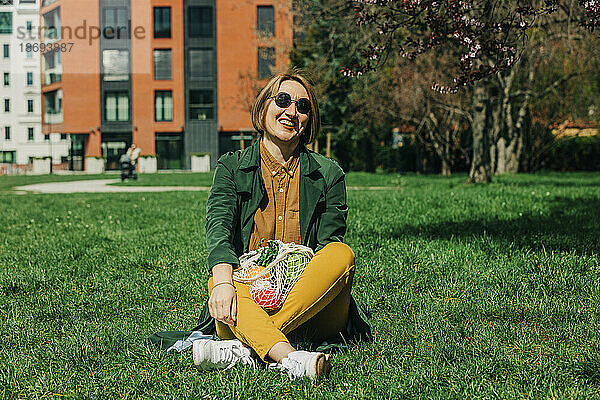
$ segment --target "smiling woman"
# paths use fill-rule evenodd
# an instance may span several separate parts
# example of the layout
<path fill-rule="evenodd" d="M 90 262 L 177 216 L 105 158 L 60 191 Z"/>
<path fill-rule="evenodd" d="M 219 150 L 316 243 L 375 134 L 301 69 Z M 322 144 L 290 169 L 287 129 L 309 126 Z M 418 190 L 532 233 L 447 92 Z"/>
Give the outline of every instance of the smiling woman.
<path fill-rule="evenodd" d="M 271 79 L 258 96 L 252 109 L 253 126 L 262 134 L 261 140 L 244 150 L 226 154 L 219 160 L 207 205 L 206 234 L 209 266 L 212 270 L 209 288 L 208 310 L 215 321 L 216 333 L 223 341 L 201 340 L 194 342 L 194 362 L 200 369 L 229 367 L 238 364 L 255 365 L 255 356 L 288 374 L 292 378 L 326 376 L 330 368 L 329 355 L 318 352 L 299 351 L 290 344 L 289 335 L 300 335 L 302 339 L 318 343 L 370 337 L 370 327 L 362 318 L 350 294 L 354 272 L 354 252 L 342 242 L 346 229 L 347 206 L 344 173 L 334 161 L 306 149 L 305 145 L 314 141 L 320 128 L 320 114 L 315 94 L 306 78 L 297 74 L 280 74 Z M 316 252 L 278 309 L 264 309 L 255 302 L 246 284 L 233 281 L 233 270 L 239 266 L 242 254 L 260 248 L 265 239 L 304 245 Z"/>
<path fill-rule="evenodd" d="M 287 130 L 294 132 L 299 141 L 295 143 L 297 147 L 299 142 L 303 145 L 311 143 L 315 140 L 320 129 L 320 114 L 317 99 L 309 82 L 301 75 L 280 74 L 271 79 L 259 94 L 252 108 L 252 121 L 255 129 L 262 134 L 268 134 L 263 139 L 271 137 L 276 140 L 277 134 L 281 129 L 276 122 L 283 125 L 297 122 L 298 126 Z M 283 137 L 288 136 L 288 131 Z M 293 143 L 287 146 L 291 147 Z"/>

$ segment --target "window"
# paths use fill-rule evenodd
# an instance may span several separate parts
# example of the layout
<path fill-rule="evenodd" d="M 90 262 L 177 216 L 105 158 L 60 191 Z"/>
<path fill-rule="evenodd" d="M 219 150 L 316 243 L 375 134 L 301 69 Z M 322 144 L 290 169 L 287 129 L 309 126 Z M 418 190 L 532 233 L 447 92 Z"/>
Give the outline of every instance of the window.
<path fill-rule="evenodd" d="M 27 48 L 29 49 L 26 49 L 26 58 L 29 59 L 33 58 L 33 53 L 31 48 Z"/>
<path fill-rule="evenodd" d="M 128 92 L 107 92 L 105 95 L 105 121 L 129 121 L 129 97 Z"/>
<path fill-rule="evenodd" d="M 27 86 L 32 86 L 33 84 L 33 72 L 27 72 L 27 76 L 26 80 Z"/>
<path fill-rule="evenodd" d="M 32 99 L 28 99 L 27 102 L 27 112 L 29 113 L 33 113 L 34 111 L 34 100 Z"/>
<path fill-rule="evenodd" d="M 172 121 L 173 117 L 173 108 L 172 91 L 155 91 L 155 121 Z"/>
<path fill-rule="evenodd" d="M 264 79 L 269 78 L 272 74 L 272 70 L 275 66 L 275 48 L 271 47 L 258 47 L 258 79 Z"/>
<path fill-rule="evenodd" d="M 275 25 L 274 6 L 257 6 L 257 31 L 260 36 L 265 36 L 270 37 L 275 35 Z"/>
<path fill-rule="evenodd" d="M 189 103 L 189 118 L 193 120 L 201 120 L 214 119 L 213 106 L 213 90 L 190 90 Z"/>
<path fill-rule="evenodd" d="M 0 12 L 0 34 L 12 34 L 12 12 Z"/>
<path fill-rule="evenodd" d="M 52 69 L 53 69 L 62 65 L 61 62 L 61 52 L 59 51 L 50 51 L 52 52 L 47 52 L 43 53 L 44 57 L 44 66 L 45 70 Z"/>
<path fill-rule="evenodd" d="M 214 28 L 213 25 L 213 12 L 212 7 L 189 7 L 189 16 L 188 25 L 189 31 L 188 33 L 190 38 L 208 37 L 212 37 Z"/>
<path fill-rule="evenodd" d="M 34 128 L 32 127 L 28 127 L 27 129 L 28 137 L 28 141 L 34 141 Z"/>
<path fill-rule="evenodd" d="M 26 21 L 26 29 L 28 32 L 32 32 L 33 27 L 32 26 L 32 21 Z"/>
<path fill-rule="evenodd" d="M 0 151 L 0 162 L 7 163 L 11 163 L 15 162 L 16 156 L 16 151 Z"/>
<path fill-rule="evenodd" d="M 190 74 L 192 78 L 214 78 L 215 73 L 214 68 L 214 56 L 213 50 L 209 48 L 209 49 L 189 49 L 190 69 Z"/>
<path fill-rule="evenodd" d="M 44 66 L 46 70 L 55 68 L 57 64 L 57 57 L 56 57 L 58 52 L 46 52 L 42 55 L 44 55 Z"/>
<path fill-rule="evenodd" d="M 4 86 L 10 86 L 10 73 L 5 72 L 3 75 Z"/>
<path fill-rule="evenodd" d="M 122 7 L 114 7 L 110 8 L 104 8 L 103 15 L 104 20 L 103 27 L 103 37 L 107 39 L 126 39 L 130 38 L 130 33 L 128 30 L 128 18 L 127 9 Z"/>
<path fill-rule="evenodd" d="M 172 53 L 171 49 L 155 49 L 153 54 L 154 60 L 154 80 L 172 80 Z"/>
<path fill-rule="evenodd" d="M 51 52 L 46 52 L 43 54 L 44 84 L 46 85 L 62 81 L 61 51 L 53 51 Z"/>
<path fill-rule="evenodd" d="M 42 6 L 46 6 L 55 2 L 57 0 L 42 0 Z"/>
<path fill-rule="evenodd" d="M 171 7 L 154 7 L 154 38 L 171 38 Z"/>
<path fill-rule="evenodd" d="M 64 141 L 67 140 L 67 134 L 61 133 L 60 136 L 60 140 Z"/>
<path fill-rule="evenodd" d="M 10 99 L 6 98 L 8 99 L 4 99 L 4 111 L 6 112 L 10 112 Z"/>
<path fill-rule="evenodd" d="M 50 139 L 50 134 L 45 134 L 44 136 L 44 140 L 47 141 L 51 140 Z"/>
<path fill-rule="evenodd" d="M 4 137 L 6 141 L 11 140 L 11 127 L 9 126 L 5 126 L 4 129 Z"/>
<path fill-rule="evenodd" d="M 54 91 L 44 93 L 44 123 L 63 123 L 62 104 L 62 91 L 63 90 L 59 89 Z"/>
<path fill-rule="evenodd" d="M 3 57 L 5 58 L 9 58 L 10 56 L 10 45 L 8 44 L 4 44 L 3 47 Z"/>
<path fill-rule="evenodd" d="M 103 60 L 104 81 L 125 81 L 129 79 L 129 50 L 103 50 L 102 56 Z"/>
<path fill-rule="evenodd" d="M 20 0 L 20 4 L 34 4 L 34 5 L 36 4 L 36 0 Z"/>
<path fill-rule="evenodd" d="M 61 39 L 61 33 L 60 10 L 60 6 L 47 13 L 43 15 L 44 35 L 45 38 L 53 40 L 57 40 Z"/>

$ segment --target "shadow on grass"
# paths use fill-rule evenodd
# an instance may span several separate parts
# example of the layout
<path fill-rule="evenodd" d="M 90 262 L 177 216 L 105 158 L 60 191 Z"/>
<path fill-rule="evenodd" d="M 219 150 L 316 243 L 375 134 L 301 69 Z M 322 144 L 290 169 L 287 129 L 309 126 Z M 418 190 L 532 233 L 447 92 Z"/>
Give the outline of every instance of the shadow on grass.
<path fill-rule="evenodd" d="M 406 236 L 427 237 L 432 239 L 469 238 L 481 236 L 487 236 L 498 240 L 512 243 L 521 248 L 539 249 L 543 248 L 548 251 L 556 251 L 573 252 L 583 255 L 598 255 L 600 251 L 600 199 L 594 197 L 576 198 L 557 197 L 553 200 L 549 210 L 540 215 L 535 215 L 531 213 L 524 213 L 518 218 L 509 220 L 487 219 L 483 216 L 479 219 L 456 221 L 446 221 L 442 220 L 428 224 L 397 226 L 391 237 L 401 238 Z"/>
<path fill-rule="evenodd" d="M 593 356 L 589 355 L 582 360 L 577 361 L 565 367 L 569 371 L 576 377 L 584 381 L 588 384 L 600 385 L 600 359 L 597 355 Z"/>

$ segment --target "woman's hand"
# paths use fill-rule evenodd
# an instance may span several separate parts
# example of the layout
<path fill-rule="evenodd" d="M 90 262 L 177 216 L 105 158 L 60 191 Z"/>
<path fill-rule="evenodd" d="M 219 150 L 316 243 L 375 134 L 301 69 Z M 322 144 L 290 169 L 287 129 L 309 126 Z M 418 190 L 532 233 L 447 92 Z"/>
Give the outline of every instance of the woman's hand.
<path fill-rule="evenodd" d="M 237 314 L 236 293 L 232 278 L 232 265 L 223 263 L 213 267 L 213 288 L 208 303 L 210 314 L 215 319 L 231 326 L 235 324 Z"/>

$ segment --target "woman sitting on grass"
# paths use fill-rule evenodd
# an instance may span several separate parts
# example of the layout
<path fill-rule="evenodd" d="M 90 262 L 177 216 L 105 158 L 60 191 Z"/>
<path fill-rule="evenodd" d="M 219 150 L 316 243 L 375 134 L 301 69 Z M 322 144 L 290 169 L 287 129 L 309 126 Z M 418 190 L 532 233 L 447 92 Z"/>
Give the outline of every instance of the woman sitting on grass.
<path fill-rule="evenodd" d="M 209 310 L 216 323 L 216 332 L 222 341 L 202 340 L 194 342 L 194 363 L 201 369 L 229 367 L 237 363 L 255 365 L 254 355 L 287 373 L 291 378 L 306 377 L 314 378 L 327 375 L 330 368 L 329 354 L 297 350 L 289 343 L 288 334 L 301 332 L 304 338 L 317 343 L 340 340 L 348 331 L 348 320 L 351 298 L 350 294 L 354 271 L 354 252 L 342 242 L 346 229 L 347 206 L 344 173 L 334 161 L 306 149 L 305 145 L 315 141 L 320 128 L 320 115 L 317 100 L 307 79 L 298 74 L 280 74 L 271 79 L 257 97 L 252 109 L 252 119 L 255 129 L 262 134 L 261 139 L 245 150 L 226 154 L 219 160 L 207 204 L 206 234 L 209 266 L 213 271 L 209 283 Z M 315 254 L 279 309 L 269 312 L 257 305 L 251 296 L 247 285 L 233 281 L 232 276 L 242 254 L 259 248 L 262 239 L 300 243 L 315 250 Z"/>

